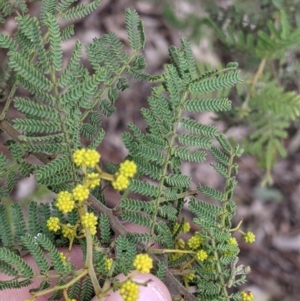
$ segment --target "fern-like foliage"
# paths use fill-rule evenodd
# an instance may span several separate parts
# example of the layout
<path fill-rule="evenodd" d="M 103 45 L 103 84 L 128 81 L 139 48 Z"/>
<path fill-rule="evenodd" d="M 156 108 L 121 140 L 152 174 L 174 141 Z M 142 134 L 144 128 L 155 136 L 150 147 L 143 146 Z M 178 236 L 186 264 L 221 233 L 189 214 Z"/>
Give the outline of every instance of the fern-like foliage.
<path fill-rule="evenodd" d="M 289 51 L 293 51 L 294 46 L 298 44 L 300 40 L 300 31 L 298 26 L 293 23 L 293 17 L 287 14 L 287 10 L 283 9 L 286 4 L 281 4 L 282 10 L 275 11 L 276 6 L 269 2 L 268 7 L 273 10 L 273 17 L 267 22 L 258 21 L 261 16 L 254 16 L 249 23 L 238 27 L 234 20 L 225 25 L 232 10 L 225 11 L 222 20 L 217 20 L 212 16 L 205 21 L 214 29 L 218 37 L 228 49 L 237 51 L 242 53 L 252 60 L 256 61 L 260 60 L 260 64 L 257 68 L 256 74 L 247 74 L 245 78 L 249 78 L 250 85 L 244 85 L 243 90 L 239 88 L 237 98 L 240 102 L 244 102 L 232 117 L 239 122 L 247 122 L 251 130 L 249 138 L 245 139 L 245 150 L 254 155 L 258 158 L 260 166 L 266 170 L 266 174 L 262 182 L 264 184 L 270 184 L 273 182 L 271 172 L 279 156 L 285 157 L 287 152 L 285 146 L 284 140 L 287 136 L 287 130 L 290 126 L 292 121 L 299 116 L 298 106 L 300 102 L 296 92 L 291 91 L 288 85 L 281 82 L 278 75 L 273 72 L 269 67 L 277 65 L 281 66 L 290 64 L 286 61 L 284 64 L 285 54 Z M 227 114 L 227 119 L 231 117 Z M 225 116 L 220 115 L 221 118 Z"/>
<path fill-rule="evenodd" d="M 8 1 L 1 1 L 0 4 L 0 23 L 4 23 L 7 18 L 15 12 L 24 13 L 28 12 L 28 4 L 25 2 L 21 0 L 17 0 L 12 2 Z"/>
<path fill-rule="evenodd" d="M 239 74 L 234 63 L 223 70 L 215 70 L 199 76 L 196 72 L 195 64 L 190 54 L 191 50 L 187 41 L 182 39 L 182 50 L 174 47 L 170 49 L 170 63 L 166 68 L 162 83 L 165 92 L 161 93 L 158 88 L 154 88 L 148 100 L 150 108 L 141 110 L 147 124 L 147 132 L 143 133 L 137 128 L 130 124 L 131 134 L 124 133 L 123 140 L 133 160 L 139 163 L 139 175 L 151 179 L 151 183 L 136 179 L 131 182 L 129 189 L 134 192 L 152 198 L 152 201 L 144 202 L 137 200 L 125 199 L 121 201 L 122 215 L 123 219 L 150 228 L 150 238 L 166 248 L 174 248 L 173 236 L 170 230 L 170 222 L 176 220 L 180 211 L 170 211 L 169 206 L 163 207 L 160 202 L 165 197 L 173 206 L 179 203 L 181 193 L 189 189 L 191 182 L 190 178 L 180 173 L 180 166 L 183 161 L 202 162 L 205 158 L 206 152 L 210 150 L 217 162 L 213 166 L 218 173 L 227 180 L 224 192 L 200 185 L 199 190 L 213 199 L 219 201 L 219 207 L 193 198 L 189 205 L 190 209 L 195 215 L 194 221 L 201 226 L 201 235 L 206 238 L 204 245 L 213 253 L 212 249 L 216 248 L 215 260 L 222 265 L 222 272 L 216 279 L 216 274 L 212 269 L 207 273 L 208 268 L 211 263 L 197 265 L 196 274 L 202 277 L 205 273 L 207 281 L 199 281 L 196 295 L 202 299 L 204 294 L 206 300 L 229 299 L 228 295 L 222 289 L 220 283 L 224 283 L 230 279 L 230 264 L 235 258 L 238 252 L 238 247 L 232 248 L 228 243 L 230 236 L 231 219 L 235 211 L 235 206 L 232 200 L 232 193 L 235 186 L 235 166 L 232 162 L 233 157 L 241 155 L 242 151 L 238 146 L 234 148 L 223 135 L 218 134 L 216 128 L 198 123 L 194 120 L 182 117 L 185 110 L 194 112 L 213 111 L 222 111 L 231 109 L 231 103 L 227 98 L 213 99 L 190 98 L 193 94 L 202 95 L 217 90 L 224 90 L 240 81 Z M 169 264 L 173 266 L 180 266 L 187 260 L 188 256 L 183 259 L 170 259 Z M 134 241 L 150 239 L 142 234 L 129 235 Z M 214 138 L 219 142 L 221 149 L 213 145 Z M 183 125 L 180 132 L 178 126 Z M 156 222 L 159 215 L 160 221 Z"/>
<path fill-rule="evenodd" d="M 53 300 L 62 298 L 68 287 L 69 297 L 76 296 L 80 289 L 80 301 L 88 300 L 101 291 L 100 284 L 108 287 L 112 277 L 120 273 L 127 275 L 132 269 L 137 252 L 147 252 L 154 243 L 169 251 L 166 256 L 153 256 L 159 278 L 170 277 L 169 266 L 185 270 L 185 262 L 192 260 L 190 267 L 198 280 L 194 296 L 181 285 L 186 283 L 184 276 L 178 280 L 172 278 L 179 287 L 177 291 L 185 290 L 192 300 L 197 297 L 201 300 L 231 300 L 224 286 L 228 284 L 232 273 L 231 266 L 236 260 L 238 247 L 229 245 L 231 221 L 236 209 L 232 197 L 236 181 L 237 166 L 232 160 L 243 152 L 238 146 L 233 146 L 215 127 L 202 124 L 191 118 L 187 118 L 189 112 L 219 112 L 231 109 L 231 102 L 222 93 L 241 81 L 237 64 L 231 63 L 222 69 L 198 73 L 189 42 L 181 39 L 181 48 L 170 46 L 169 53 L 170 61 L 161 77 L 153 77 L 143 71 L 146 65 L 141 49 L 145 46 L 145 35 L 142 23 L 135 10 L 126 10 L 125 20 L 129 44 L 133 50 L 130 55 L 124 51 L 119 38 L 113 33 L 106 34 L 86 46 L 87 58 L 92 70 L 87 69 L 81 61 L 83 45 L 77 41 L 72 55 L 66 66 L 62 67 L 62 41 L 71 35 L 72 30 L 60 28 L 60 18 L 71 20 L 83 17 L 95 10 L 101 0 L 92 1 L 88 4 L 73 5 L 74 0 L 43 0 L 40 18 L 21 14 L 16 18 L 19 27 L 13 37 L 0 36 L 0 45 L 8 50 L 8 66 L 12 71 L 12 89 L 5 108 L 12 104 L 26 117 L 9 120 L 4 109 L 0 117 L 0 126 L 13 136 L 6 143 L 12 158 L 13 164 L 2 153 L 0 157 L 1 177 L 6 177 L 5 189 L 0 190 L 0 197 L 6 196 L 13 188 L 20 174 L 27 176 L 33 172 L 38 185 L 46 185 L 54 192 L 71 191 L 91 168 L 85 168 L 80 172 L 73 162 L 74 151 L 82 147 L 82 137 L 86 140 L 88 147 L 94 149 L 98 147 L 105 133 L 101 125 L 102 116 L 110 116 L 120 93 L 129 87 L 130 78 L 158 81 L 161 85 L 153 88 L 148 100 L 149 108 L 141 110 L 147 127 L 144 132 L 131 122 L 128 126 L 129 132 L 123 134 L 123 141 L 129 152 L 128 157 L 138 165 L 138 172 L 124 192 L 120 203 L 112 211 L 105 206 L 105 183 L 93 190 L 89 200 L 83 204 L 77 203 L 74 210 L 64 215 L 54 199 L 52 206 L 30 202 L 26 221 L 20 205 L 14 204 L 11 208 L 12 218 L 4 205 L 0 205 L 0 242 L 3 247 L 0 252 L 0 269 L 14 277 L 18 271 L 25 280 L 16 279 L 6 282 L 0 282 L 0 289 L 25 286 L 29 284 L 34 276 L 32 271 L 16 252 L 27 250 L 36 261 L 40 274 L 47 277 L 55 270 L 57 290 L 51 295 Z M 196 198 L 195 190 L 191 191 L 192 179 L 180 170 L 185 161 L 200 163 L 204 161 L 208 152 L 217 160 L 213 167 L 219 175 L 225 179 L 224 192 L 200 184 L 197 190 L 218 203 L 213 205 Z M 197 250 L 188 249 L 183 256 L 176 256 L 179 232 L 184 228 L 185 219 L 181 218 L 179 228 L 173 232 L 183 208 L 186 196 L 194 196 L 188 205 L 195 216 L 194 222 L 202 228 L 198 233 L 203 241 L 201 246 L 213 260 L 202 262 L 193 258 Z M 75 267 L 64 261 L 56 246 L 71 246 L 81 244 L 83 259 L 90 267 L 74 272 Z M 91 214 L 90 203 L 99 213 L 97 235 L 92 236 L 82 225 L 84 211 Z M 124 229 L 120 230 L 118 218 L 149 229 L 148 233 L 133 233 L 124 236 Z M 57 230 L 51 232 L 47 222 L 51 216 L 60 220 Z M 15 97 L 18 85 L 28 91 L 31 97 Z M 119 165 L 108 162 L 105 166 L 108 171 L 114 174 L 118 171 Z M 47 278 L 34 292 L 40 292 L 50 286 Z M 31 164 L 27 159 L 32 153 L 42 164 Z M 101 171 L 103 182 L 115 176 Z M 290 114 L 296 114 L 295 102 L 291 100 Z M 107 260 L 112 254 L 114 259 L 111 267 L 106 268 Z M 73 277 L 81 281 L 81 285 L 74 284 Z M 134 197 L 127 196 L 132 192 L 136 193 Z"/>
<path fill-rule="evenodd" d="M 271 19 L 267 23 L 267 30 L 259 30 L 257 33 L 249 28 L 249 32 L 244 29 L 237 30 L 229 25 L 225 31 L 220 29 L 220 27 L 210 19 L 208 19 L 209 24 L 214 28 L 219 38 L 227 45 L 235 48 L 241 51 L 246 51 L 252 53 L 256 56 L 262 58 L 271 58 L 271 59 L 280 57 L 288 48 L 299 43 L 300 37 L 300 30 L 298 29 L 292 30 L 290 23 L 286 14 L 282 9 L 279 13 L 279 22 L 274 23 Z"/>
<path fill-rule="evenodd" d="M 25 215 L 21 207 L 18 203 L 13 204 L 8 210 L 4 205 L 0 205 L 0 214 L 2 222 L 0 228 L 1 226 L 0 237 L 0 243 L 1 245 L 14 250 L 14 246 L 18 246 L 18 252 L 22 252 L 27 248 L 23 241 L 23 237 L 25 233 L 27 233 L 34 237 L 39 233 L 44 233 L 48 238 L 52 242 L 54 242 L 54 235 L 46 228 L 45 224 L 48 218 L 50 217 L 52 208 L 48 205 L 43 204 L 39 204 L 39 205 L 35 202 L 31 202 L 28 207 L 28 211 Z"/>
<path fill-rule="evenodd" d="M 64 153 L 63 159 L 59 157 L 53 161 L 51 165 L 38 168 L 37 177 L 38 183 L 50 185 L 54 191 L 59 191 L 63 184 L 66 187 L 75 181 L 77 176 L 69 161 L 74 150 L 80 147 L 80 135 L 89 140 L 90 148 L 97 148 L 103 138 L 105 133 L 101 126 L 101 119 L 99 108 L 105 116 L 109 116 L 114 110 L 114 104 L 120 92 L 129 87 L 125 75 L 134 73 L 136 78 L 145 76 L 143 58 L 137 51 L 144 46 L 145 40 L 143 26 L 135 11 L 126 10 L 126 27 L 128 31 L 129 39 L 134 46 L 136 51 L 130 56 L 123 51 L 121 42 L 114 33 L 104 35 L 86 47 L 88 58 L 94 70 L 90 72 L 84 68 L 80 61 L 82 53 L 82 45 L 77 41 L 72 57 L 63 71 L 61 41 L 72 34 L 63 33 L 58 22 L 62 16 L 68 20 L 85 16 L 97 8 L 100 2 L 96 0 L 87 5 L 79 5 L 75 7 L 69 8 L 73 1 L 63 1 L 56 8 L 55 1 L 43 1 L 40 22 L 36 17 L 20 16 L 16 18 L 19 26 L 14 38 L 0 34 L 0 46 L 10 49 L 8 65 L 16 74 L 14 86 L 21 85 L 33 95 L 32 99 L 17 97 L 13 100 L 15 108 L 26 115 L 26 119 L 14 118 L 14 128 L 22 132 L 20 139 L 20 148 L 23 152 L 32 153 L 38 153 L 54 156 L 59 153 Z M 18 169 L 16 165 L 15 171 L 10 169 L 5 175 L 9 174 L 11 179 L 1 193 L 5 196 L 12 188 L 16 181 L 12 178 Z M 19 157 L 19 164 L 25 169 L 23 155 Z M 48 30 L 43 37 L 40 26 L 45 26 Z M 52 77 L 56 72 L 60 72 L 60 76 Z M 52 174 L 53 178 L 50 182 L 46 180 Z M 31 173 L 35 167 L 27 168 Z M 49 47 L 45 48 L 44 43 L 49 43 Z M 57 171 L 63 171 L 57 176 Z M 82 109 L 86 111 L 81 115 Z"/>
<path fill-rule="evenodd" d="M 277 86 L 274 82 L 270 82 L 262 87 L 256 94 L 251 97 L 250 107 L 254 112 L 248 117 L 251 123 L 250 128 L 254 131 L 250 136 L 250 140 L 246 146 L 246 150 L 258 157 L 261 164 L 267 171 L 269 173 L 276 162 L 279 155 L 285 157 L 287 153 L 282 141 L 287 137 L 287 130 L 291 121 L 292 121 L 299 116 L 299 110 L 300 100 L 299 95 L 294 92 L 285 92 L 282 88 Z"/>

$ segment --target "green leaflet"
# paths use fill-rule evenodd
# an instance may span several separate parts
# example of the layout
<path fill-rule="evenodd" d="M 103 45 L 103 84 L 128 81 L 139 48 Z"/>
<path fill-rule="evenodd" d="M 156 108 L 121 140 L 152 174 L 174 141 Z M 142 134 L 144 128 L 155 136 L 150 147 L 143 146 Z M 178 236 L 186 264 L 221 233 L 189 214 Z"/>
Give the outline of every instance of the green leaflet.
<path fill-rule="evenodd" d="M 117 257 L 116 264 L 116 273 L 122 272 L 127 270 L 130 268 L 134 258 L 136 255 L 136 248 L 134 244 L 130 243 L 128 239 L 124 237 L 119 236 L 116 241 L 116 251 L 118 255 Z"/>
<path fill-rule="evenodd" d="M 80 301 L 91 300 L 91 299 L 94 295 L 94 289 L 92 283 L 90 279 L 90 277 L 85 277 L 85 278 L 82 284 L 81 289 L 80 297 Z"/>
<path fill-rule="evenodd" d="M 142 226 L 148 227 L 148 229 L 151 225 L 151 218 L 147 216 L 144 216 L 139 213 L 131 211 L 125 210 L 123 210 L 122 213 L 122 218 L 128 221 L 128 222 L 132 222 Z"/>
<path fill-rule="evenodd" d="M 13 51 L 17 50 L 16 49 L 16 45 L 14 41 L 10 38 L 9 37 L 2 34 L 0 34 L 0 46 L 3 48 L 8 48 Z"/>
<path fill-rule="evenodd" d="M 231 101 L 225 98 L 220 98 L 222 99 L 210 99 L 208 100 L 204 99 L 196 100 L 192 100 L 190 101 L 185 104 L 185 108 L 187 111 L 196 112 L 202 112 L 209 111 L 213 112 L 226 111 L 231 109 Z"/>
<path fill-rule="evenodd" d="M 224 89 L 232 86 L 241 81 L 240 76 L 240 72 L 235 70 L 230 70 L 228 71 L 220 74 L 214 75 L 210 78 L 205 78 L 198 81 L 194 82 L 189 85 L 189 89 L 191 93 L 204 93 L 221 89 Z"/>
<path fill-rule="evenodd" d="M 45 23 L 49 28 L 50 51 L 49 53 L 50 55 L 50 60 L 54 69 L 55 70 L 59 71 L 61 70 L 62 60 L 62 53 L 61 44 L 62 40 L 61 38 L 59 26 L 55 18 L 51 13 L 47 13 L 46 15 L 45 13 Z M 52 10 L 54 11 L 54 6 Z"/>
<path fill-rule="evenodd" d="M 47 272 L 50 268 L 50 266 L 42 250 L 35 242 L 34 237 L 33 237 L 29 234 L 25 234 L 21 239 L 21 240 L 24 245 L 28 250 L 33 257 L 37 265 L 40 270 L 40 273 L 43 274 Z"/>
<path fill-rule="evenodd" d="M 64 263 L 61 258 L 58 251 L 51 241 L 44 235 L 39 233 L 39 234 L 36 235 L 36 242 L 43 248 L 48 251 L 49 251 L 49 256 L 54 267 L 57 272 L 63 272 L 68 270 L 68 268 Z"/>
<path fill-rule="evenodd" d="M 0 239 L 1 243 L 5 246 L 12 246 L 13 244 L 13 235 L 8 217 L 8 213 L 6 210 L 5 206 L 1 204 L 0 207 L 0 215 L 1 219 L 0 228 Z M 5 259 L 0 258 L 3 260 Z"/>
<path fill-rule="evenodd" d="M 64 13 L 64 18 L 68 21 L 76 19 L 82 18 L 90 14 L 100 5 L 101 1 L 102 0 L 95 0 L 89 4 L 85 5 L 82 4 L 72 8 L 68 10 Z M 70 1 L 69 2 L 71 5 Z"/>
<path fill-rule="evenodd" d="M 10 61 L 9 61 L 11 68 L 15 70 L 20 76 L 24 78 L 28 81 L 33 85 L 40 87 L 41 89 L 49 92 L 50 91 L 52 87 L 52 83 L 46 78 L 40 70 L 32 65 L 24 59 L 22 57 L 19 53 L 15 52 L 11 52 L 10 55 Z"/>
<path fill-rule="evenodd" d="M 31 267 L 20 257 L 14 253 L 5 248 L 0 248 L 0 261 L 3 261 L 11 265 L 16 265 L 19 275 L 21 275 L 26 278 L 29 278 L 33 276 L 35 274 L 34 273 Z M 30 283 L 26 282 L 28 286 L 28 284 Z"/>
<path fill-rule="evenodd" d="M 181 121 L 182 125 L 185 129 L 197 134 L 207 137 L 213 137 L 216 135 L 217 131 L 216 127 L 208 125 L 200 124 L 193 120 L 186 118 L 182 118 Z"/>
<path fill-rule="evenodd" d="M 189 146 L 198 146 L 198 147 L 207 149 L 211 147 L 211 139 L 194 135 L 194 136 L 187 134 L 183 134 L 179 136 L 178 139 L 180 143 Z"/>
<path fill-rule="evenodd" d="M 135 50 L 137 50 L 144 47 L 145 41 L 145 34 L 144 32 L 143 25 L 137 14 L 135 10 L 131 10 L 127 9 L 125 13 L 126 25 L 126 27 L 128 35 L 128 39 L 131 47 Z"/>
<path fill-rule="evenodd" d="M 59 118 L 58 111 L 53 108 L 50 107 L 31 100 L 27 98 L 16 97 L 15 99 L 14 106 L 21 112 L 27 114 L 32 117 L 41 118 L 45 118 L 54 120 L 58 120 Z"/>
<path fill-rule="evenodd" d="M 60 126 L 59 122 L 55 121 L 45 121 L 27 118 L 28 119 L 15 119 L 14 124 L 16 128 L 22 131 L 32 134 L 40 132 L 50 133 L 57 132 L 60 130 Z"/>
<path fill-rule="evenodd" d="M 101 242 L 104 243 L 109 243 L 111 234 L 110 225 L 109 221 L 106 215 L 102 214 L 100 214 L 99 221 L 99 226 L 101 233 Z"/>

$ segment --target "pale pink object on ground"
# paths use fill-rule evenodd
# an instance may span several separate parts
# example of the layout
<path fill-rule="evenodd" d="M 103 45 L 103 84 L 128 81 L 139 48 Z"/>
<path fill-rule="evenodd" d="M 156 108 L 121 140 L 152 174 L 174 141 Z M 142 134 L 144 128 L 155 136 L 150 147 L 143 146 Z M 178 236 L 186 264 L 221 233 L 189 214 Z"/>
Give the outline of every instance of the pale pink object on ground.
<path fill-rule="evenodd" d="M 155 276 L 151 274 L 143 274 L 139 273 L 132 279 L 138 283 L 144 283 L 149 280 L 147 286 L 139 286 L 139 296 L 137 301 L 172 301 L 171 295 L 170 295 L 169 291 L 165 285 L 160 279 Z M 103 300 L 106 301 L 124 301 L 120 295 L 118 291 L 112 292 Z M 124 281 L 127 277 L 120 273 L 117 277 L 120 281 Z"/>

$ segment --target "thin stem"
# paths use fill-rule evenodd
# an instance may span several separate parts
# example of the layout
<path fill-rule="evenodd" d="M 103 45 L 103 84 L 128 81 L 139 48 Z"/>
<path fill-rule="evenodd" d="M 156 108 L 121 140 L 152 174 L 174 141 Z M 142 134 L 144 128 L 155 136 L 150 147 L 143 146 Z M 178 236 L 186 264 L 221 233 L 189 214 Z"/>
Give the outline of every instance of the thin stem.
<path fill-rule="evenodd" d="M 61 286 L 55 286 L 51 288 L 40 291 L 33 294 L 31 295 L 35 298 L 39 296 L 42 296 L 46 294 L 54 292 L 54 291 L 66 289 L 68 288 L 78 281 L 83 277 L 88 274 L 88 269 L 83 269 L 83 272 L 76 277 L 74 278 L 69 282 Z"/>
<path fill-rule="evenodd" d="M 18 81 L 16 80 L 8 96 L 8 98 L 0 115 L 0 121 L 4 120 L 5 118 L 11 103 L 13 99 L 13 97 L 17 89 L 18 85 Z"/>
<path fill-rule="evenodd" d="M 61 274 L 48 274 L 46 275 L 36 275 L 35 274 L 34 279 L 42 279 L 47 278 L 45 279 L 52 278 L 60 278 L 61 276 Z M 85 269 L 83 268 L 81 269 L 80 269 L 74 272 L 71 273 L 73 274 L 69 276 L 80 275 Z M 20 275 L 19 274 L 18 278 L 25 278 L 24 276 Z"/>
<path fill-rule="evenodd" d="M 51 77 L 54 88 L 54 95 L 57 108 L 59 113 L 59 117 L 61 128 L 67 148 L 67 149 L 71 163 L 72 161 L 72 152 L 71 145 L 72 145 L 68 132 L 67 128 L 65 125 L 64 110 L 61 106 L 59 99 L 59 96 L 58 87 L 55 74 L 55 70 L 53 69 L 51 73 Z M 72 172 L 72 176 L 74 182 L 76 179 L 76 172 L 74 164 L 71 164 Z"/>
<path fill-rule="evenodd" d="M 230 232 L 234 232 L 238 230 L 239 230 L 240 227 L 243 221 L 243 219 L 241 219 L 237 226 L 234 228 L 230 229 Z"/>
<path fill-rule="evenodd" d="M 157 198 L 155 200 L 155 208 L 152 215 L 152 220 L 153 220 L 152 224 L 150 228 L 150 233 L 148 233 L 152 236 L 154 232 L 154 229 L 155 223 L 157 219 L 158 210 L 160 205 L 160 197 L 163 190 L 164 182 L 165 177 L 166 177 L 169 161 L 171 154 L 172 148 L 175 141 L 178 125 L 179 124 L 183 108 L 183 105 L 185 101 L 188 94 L 188 92 L 184 92 L 182 96 L 180 104 L 178 106 L 178 110 L 176 118 L 173 124 L 173 128 L 170 134 L 169 145 L 165 159 L 162 169 L 162 176 L 159 183 L 158 190 Z M 149 240 L 147 244 L 146 249 L 150 248 L 151 241 Z"/>
<path fill-rule="evenodd" d="M 94 269 L 93 262 L 93 241 L 90 229 L 85 227 L 84 230 L 85 230 L 86 238 L 86 246 L 87 248 L 86 253 L 86 257 L 85 266 L 88 270 L 89 275 L 93 285 L 96 295 L 100 294 L 101 292 L 101 288 L 97 279 L 96 273 Z M 87 207 L 85 204 L 84 207 L 78 208 L 78 213 L 79 211 L 80 219 L 87 211 Z"/>
<path fill-rule="evenodd" d="M 258 69 L 252 80 L 250 90 L 247 95 L 245 100 L 241 108 L 245 110 L 249 108 L 248 107 L 251 96 L 253 96 L 256 84 L 258 80 L 261 76 L 265 67 L 267 60 L 266 58 L 263 58 L 261 61 Z"/>
<path fill-rule="evenodd" d="M 100 292 L 101 294 L 101 288 L 97 279 L 96 273 L 93 264 L 93 242 L 92 237 L 90 231 L 90 229 L 86 228 L 85 227 L 86 239 L 87 248 L 86 257 L 86 262 L 85 264 L 88 268 L 88 272 L 94 288 L 95 292 L 95 293 L 97 296 Z"/>
<path fill-rule="evenodd" d="M 196 259 L 196 257 L 194 257 L 179 269 L 181 270 L 179 271 L 182 271 L 193 263 Z"/>

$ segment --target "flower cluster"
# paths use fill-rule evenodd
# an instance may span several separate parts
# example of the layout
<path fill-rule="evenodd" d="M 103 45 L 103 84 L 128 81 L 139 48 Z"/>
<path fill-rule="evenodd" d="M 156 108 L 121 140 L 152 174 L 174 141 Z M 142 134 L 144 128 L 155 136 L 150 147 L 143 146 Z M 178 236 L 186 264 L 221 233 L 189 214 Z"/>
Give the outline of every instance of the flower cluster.
<path fill-rule="evenodd" d="M 194 234 L 187 242 L 187 244 L 190 249 L 194 250 L 198 249 L 203 241 L 203 239 L 200 235 L 196 234 Z"/>
<path fill-rule="evenodd" d="M 81 167 L 85 166 L 89 167 L 94 168 L 99 161 L 101 157 L 99 153 L 95 150 L 89 149 L 79 149 L 81 150 L 76 150 L 73 155 L 73 160 L 76 165 Z"/>
<path fill-rule="evenodd" d="M 135 258 L 133 262 L 133 264 L 134 268 L 140 272 L 145 274 L 150 273 L 150 271 L 153 266 L 153 261 L 151 257 L 147 254 L 138 254 Z"/>
<path fill-rule="evenodd" d="M 111 258 L 107 258 L 105 263 L 106 267 L 106 270 L 109 271 L 110 271 L 113 261 L 113 259 Z"/>
<path fill-rule="evenodd" d="M 73 200 L 72 194 L 67 191 L 63 191 L 58 194 L 56 203 L 55 204 L 59 211 L 65 214 L 72 211 L 74 209 L 75 205 L 74 198 Z"/>
<path fill-rule="evenodd" d="M 60 223 L 59 218 L 55 217 L 50 217 L 47 221 L 47 228 L 51 231 L 55 232 L 59 230 L 61 227 L 60 228 Z"/>
<path fill-rule="evenodd" d="M 129 185 L 129 179 L 123 175 L 119 173 L 116 173 L 115 176 L 115 178 L 111 183 L 114 189 L 121 191 L 122 190 L 126 189 Z"/>
<path fill-rule="evenodd" d="M 67 191 L 62 191 L 58 193 L 55 205 L 61 213 L 66 214 L 72 211 L 76 208 L 83 208 L 82 205 L 89 197 L 90 190 L 100 185 L 101 179 L 103 179 L 111 181 L 113 187 L 117 190 L 125 190 L 129 185 L 129 179 L 135 175 L 137 171 L 137 166 L 133 161 L 127 160 L 120 164 L 118 172 L 114 175 L 103 172 L 99 166 L 98 166 L 101 156 L 96 150 L 90 149 L 79 149 L 74 152 L 73 156 L 73 160 L 76 166 L 81 166 L 84 175 L 83 184 L 77 184 L 75 188 L 71 192 Z M 52 217 L 47 220 L 47 228 L 51 231 L 55 232 L 62 228 L 62 235 L 72 241 L 76 234 L 76 229 L 69 224 L 65 225 L 60 224 L 59 218 L 55 217 Z M 81 213 L 81 225 L 85 228 L 90 229 L 92 235 L 96 234 L 97 217 L 93 213 L 89 213 Z M 87 168 L 95 168 L 97 172 L 87 173 Z M 82 233 L 85 233 L 84 228 Z"/>
<path fill-rule="evenodd" d="M 130 181 L 128 180 L 131 178 L 135 175 L 137 171 L 137 167 L 135 163 L 133 161 L 125 160 L 124 162 L 120 164 L 118 172 L 114 175 L 114 178 L 112 182 L 111 183 L 114 188 L 115 189 L 120 191 L 126 189 L 129 185 Z"/>
<path fill-rule="evenodd" d="M 255 240 L 255 234 L 252 232 L 249 231 L 245 233 L 243 237 L 243 239 L 245 242 L 250 244 L 254 242 Z"/>
<path fill-rule="evenodd" d="M 188 233 L 190 230 L 190 223 L 189 222 L 185 222 L 183 225 L 182 232 L 184 233 Z"/>
<path fill-rule="evenodd" d="M 254 298 L 254 294 L 250 291 L 245 291 L 241 293 L 241 297 L 240 301 L 252 301 Z"/>
<path fill-rule="evenodd" d="M 139 289 L 138 284 L 137 284 L 132 281 L 128 279 L 128 280 L 123 283 L 120 288 L 119 292 L 124 301 L 135 301 L 138 299 Z"/>
<path fill-rule="evenodd" d="M 128 188 L 130 181 L 129 179 L 134 177 L 137 171 L 137 166 L 133 161 L 127 160 L 121 163 L 117 172 L 113 175 L 106 173 L 104 173 L 98 165 L 101 156 L 96 150 L 88 149 L 79 149 L 74 152 L 73 156 L 73 160 L 76 165 L 82 167 L 84 171 L 85 176 L 85 185 L 81 190 L 73 192 L 74 200 L 82 201 L 86 200 L 88 196 L 88 189 L 92 189 L 100 184 L 101 179 L 110 180 L 113 188 L 120 191 Z M 86 174 L 86 167 L 95 168 L 97 169 L 98 173 L 92 172 L 94 173 Z M 86 190 L 84 192 L 83 188 Z"/>
<path fill-rule="evenodd" d="M 62 226 L 62 235 L 70 240 L 74 237 L 74 229 L 73 231 L 72 226 L 69 222 L 68 224 Z"/>
<path fill-rule="evenodd" d="M 92 235 L 95 235 L 97 230 L 96 229 L 97 222 L 97 218 L 94 213 L 89 213 L 87 212 L 82 216 L 81 221 L 83 227 L 91 229 L 90 230 Z"/>
<path fill-rule="evenodd" d="M 58 209 L 58 210 L 64 214 L 71 212 L 75 207 L 75 202 L 77 201 L 81 203 L 87 199 L 89 195 L 89 189 L 87 188 L 83 185 L 82 184 L 78 184 L 72 191 L 72 193 L 65 191 L 59 192 L 55 205 Z"/>
<path fill-rule="evenodd" d="M 137 167 L 136 165 L 133 161 L 125 160 L 124 162 L 120 164 L 119 171 L 119 173 L 128 178 L 133 178 L 137 171 Z"/>
<path fill-rule="evenodd" d="M 208 255 L 206 251 L 202 250 L 201 250 L 197 252 L 196 255 L 197 260 L 202 261 L 203 261 L 208 258 Z"/>
<path fill-rule="evenodd" d="M 89 195 L 89 189 L 85 187 L 81 184 L 79 184 L 73 189 L 72 193 L 74 200 L 79 201 L 77 202 L 81 202 L 86 201 Z"/>
<path fill-rule="evenodd" d="M 87 176 L 86 180 L 88 188 L 92 189 L 100 185 L 100 180 L 101 182 L 100 175 L 97 173 L 93 172 L 89 174 L 87 174 Z"/>
<path fill-rule="evenodd" d="M 237 246 L 238 244 L 237 240 L 235 239 L 237 238 L 232 237 L 228 240 L 228 244 L 233 246 Z"/>
<path fill-rule="evenodd" d="M 192 281 L 195 277 L 195 274 L 193 273 L 189 273 L 191 274 L 188 274 L 185 276 L 188 281 Z"/>

